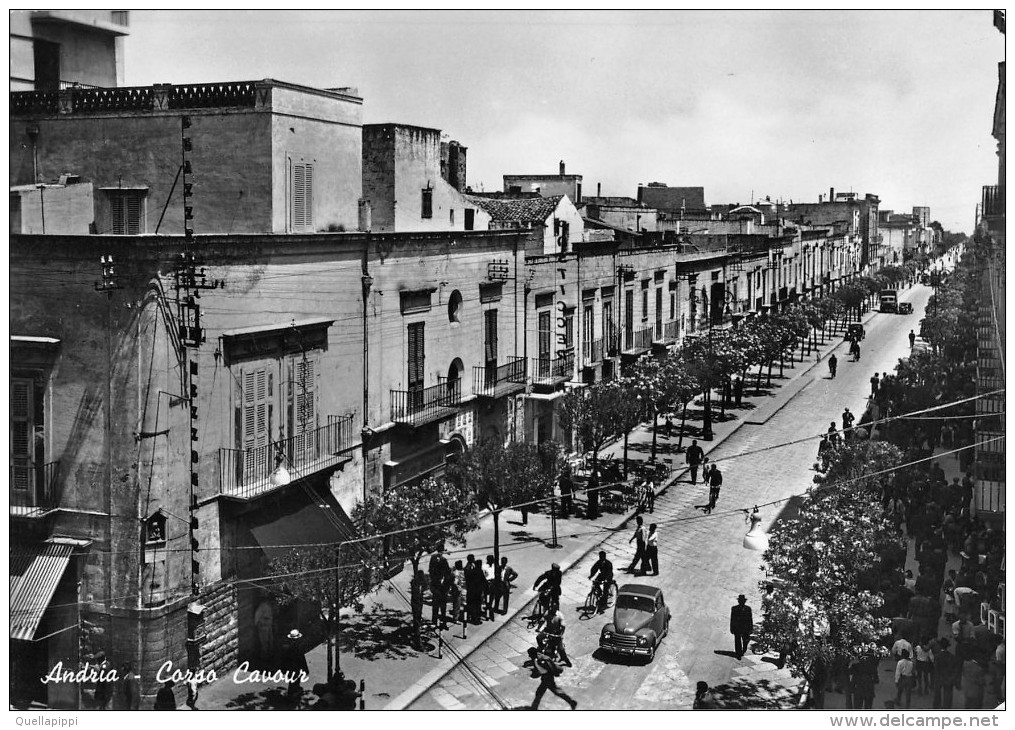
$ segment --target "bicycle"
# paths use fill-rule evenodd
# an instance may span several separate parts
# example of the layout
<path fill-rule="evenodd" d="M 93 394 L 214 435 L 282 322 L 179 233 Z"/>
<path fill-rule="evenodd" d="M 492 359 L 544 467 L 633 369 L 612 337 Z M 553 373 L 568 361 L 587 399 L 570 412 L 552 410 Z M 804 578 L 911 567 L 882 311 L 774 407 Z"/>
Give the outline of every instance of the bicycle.
<path fill-rule="evenodd" d="M 539 623 L 556 612 L 559 606 L 559 602 L 549 589 L 545 589 L 540 590 L 539 595 L 533 607 L 533 612 L 527 617 L 530 624 L 535 623 Z"/>
<path fill-rule="evenodd" d="M 584 609 L 586 613 L 590 613 L 597 612 L 604 609 L 610 605 L 611 598 L 615 598 L 619 589 L 615 581 L 610 581 L 606 588 L 605 595 L 602 587 L 603 581 L 596 580 L 593 584 L 585 600 Z"/>

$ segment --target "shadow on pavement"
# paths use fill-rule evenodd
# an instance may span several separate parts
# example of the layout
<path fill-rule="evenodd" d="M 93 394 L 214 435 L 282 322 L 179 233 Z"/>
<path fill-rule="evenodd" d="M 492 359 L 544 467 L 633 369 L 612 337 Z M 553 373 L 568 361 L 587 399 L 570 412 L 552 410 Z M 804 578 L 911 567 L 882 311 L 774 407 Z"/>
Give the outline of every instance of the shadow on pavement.
<path fill-rule="evenodd" d="M 732 651 L 724 650 L 714 650 L 714 653 L 718 655 L 726 656 L 734 658 L 738 658 L 736 653 Z"/>
<path fill-rule="evenodd" d="M 615 655 L 600 648 L 595 651 L 592 655 L 593 659 L 602 663 L 623 666 L 643 666 L 651 662 L 645 657 Z"/>
<path fill-rule="evenodd" d="M 510 533 L 511 538 L 513 542 L 525 543 L 528 542 L 543 542 L 544 538 L 536 536 L 524 530 L 517 530 Z"/>
<path fill-rule="evenodd" d="M 376 607 L 368 613 L 359 614 L 343 622 L 341 634 L 342 640 L 342 651 L 352 653 L 358 658 L 370 660 L 376 658 L 403 659 L 415 657 L 419 653 L 411 648 L 412 640 L 412 630 L 407 613 L 389 608 Z"/>
<path fill-rule="evenodd" d="M 790 709 L 796 707 L 798 698 L 796 689 L 773 682 L 767 679 L 755 680 L 745 680 L 741 679 L 726 684 L 711 688 L 718 707 L 724 709 Z"/>

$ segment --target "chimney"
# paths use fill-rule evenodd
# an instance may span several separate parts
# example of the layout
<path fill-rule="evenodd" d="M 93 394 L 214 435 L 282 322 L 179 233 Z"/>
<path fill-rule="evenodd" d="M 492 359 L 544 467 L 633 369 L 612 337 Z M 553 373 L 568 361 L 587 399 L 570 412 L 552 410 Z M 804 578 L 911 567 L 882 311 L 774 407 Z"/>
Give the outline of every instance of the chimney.
<path fill-rule="evenodd" d="M 597 183 L 597 197 L 601 197 L 601 183 Z"/>
<path fill-rule="evenodd" d="M 828 197 L 829 202 L 834 202 L 835 196 L 834 188 L 830 187 L 829 198 Z"/>
<path fill-rule="evenodd" d="M 565 163 L 562 159 L 559 163 L 559 174 L 562 176 L 566 175 L 565 174 Z"/>
<path fill-rule="evenodd" d="M 372 207 L 369 199 L 360 199 L 358 202 L 358 227 L 361 232 L 370 232 L 372 225 Z"/>

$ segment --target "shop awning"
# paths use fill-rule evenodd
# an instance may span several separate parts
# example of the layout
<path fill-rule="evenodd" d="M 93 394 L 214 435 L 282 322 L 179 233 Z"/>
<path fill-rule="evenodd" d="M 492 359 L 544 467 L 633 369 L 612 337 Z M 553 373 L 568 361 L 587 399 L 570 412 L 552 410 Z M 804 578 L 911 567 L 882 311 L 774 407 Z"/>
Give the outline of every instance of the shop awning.
<path fill-rule="evenodd" d="M 70 544 L 46 543 L 36 547 L 12 548 L 10 555 L 10 639 L 29 641 L 33 639 L 43 616 L 69 563 L 74 546 Z"/>
<path fill-rule="evenodd" d="M 284 500 L 264 516 L 270 518 L 251 521 L 250 530 L 268 560 L 285 556 L 293 547 L 306 545 L 311 546 L 319 545 L 322 549 L 330 549 L 325 546 L 356 538 L 356 530 L 345 511 L 325 488 L 308 486 L 304 489 L 291 490 Z"/>

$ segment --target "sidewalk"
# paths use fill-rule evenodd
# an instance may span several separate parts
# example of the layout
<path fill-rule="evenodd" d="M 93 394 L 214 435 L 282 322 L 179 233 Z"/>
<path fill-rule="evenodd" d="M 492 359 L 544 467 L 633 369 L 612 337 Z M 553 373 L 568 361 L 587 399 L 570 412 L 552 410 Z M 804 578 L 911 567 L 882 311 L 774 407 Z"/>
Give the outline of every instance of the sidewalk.
<path fill-rule="evenodd" d="M 595 520 L 574 517 L 557 519 L 559 549 L 551 549 L 551 519 L 544 513 L 529 513 L 528 524 L 522 525 L 520 513 L 510 510 L 500 515 L 500 552 L 520 575 L 506 616 L 466 628 L 464 638 L 461 623 L 444 632 L 440 659 L 435 640 L 431 639 L 428 652 L 411 649 L 411 621 L 408 603 L 410 570 L 404 570 L 368 597 L 360 610 L 343 610 L 340 665 L 347 678 L 365 681 L 366 709 L 404 709 L 440 680 L 492 636 L 536 596 L 531 583 L 555 561 L 566 572 L 611 534 L 623 529 L 635 511 L 620 514 L 606 512 Z M 804 376 L 823 363 L 829 353 L 842 344 L 841 334 L 829 337 L 802 362 L 787 363 L 783 379 L 774 367 L 771 389 L 763 377 L 760 395 L 754 391 L 755 378 L 746 379 L 742 407 L 727 407 L 725 421 L 717 418 L 721 409 L 713 403 L 713 441 L 698 441 L 707 455 L 745 424 L 763 424 L 787 405 L 809 381 Z M 285 708 L 278 685 L 235 685 L 231 672 L 201 689 L 201 706 L 218 709 Z M 474 553 L 478 560 L 493 552 L 493 517 L 482 518 L 478 529 L 468 535 L 466 546 L 448 551 L 450 564 Z M 679 421 L 675 420 L 673 438 L 657 435 L 658 459 L 672 469 L 669 480 L 657 487 L 660 493 L 686 472 L 683 454 L 677 452 Z M 312 680 L 305 684 L 304 706 L 316 699 L 309 689 L 326 678 L 326 651 L 323 643 L 306 654 Z M 651 455 L 652 427 L 650 423 L 633 430 L 628 441 L 630 462 L 647 461 Z M 601 457 L 623 458 L 623 438 L 602 449 Z M 698 432 L 701 424 L 700 413 L 688 411 L 688 433 Z M 484 672 L 511 672 L 515 666 L 485 668 Z M 683 447 L 690 445 L 691 435 L 684 435 Z M 429 618 L 429 605 L 424 610 L 424 620 Z"/>

